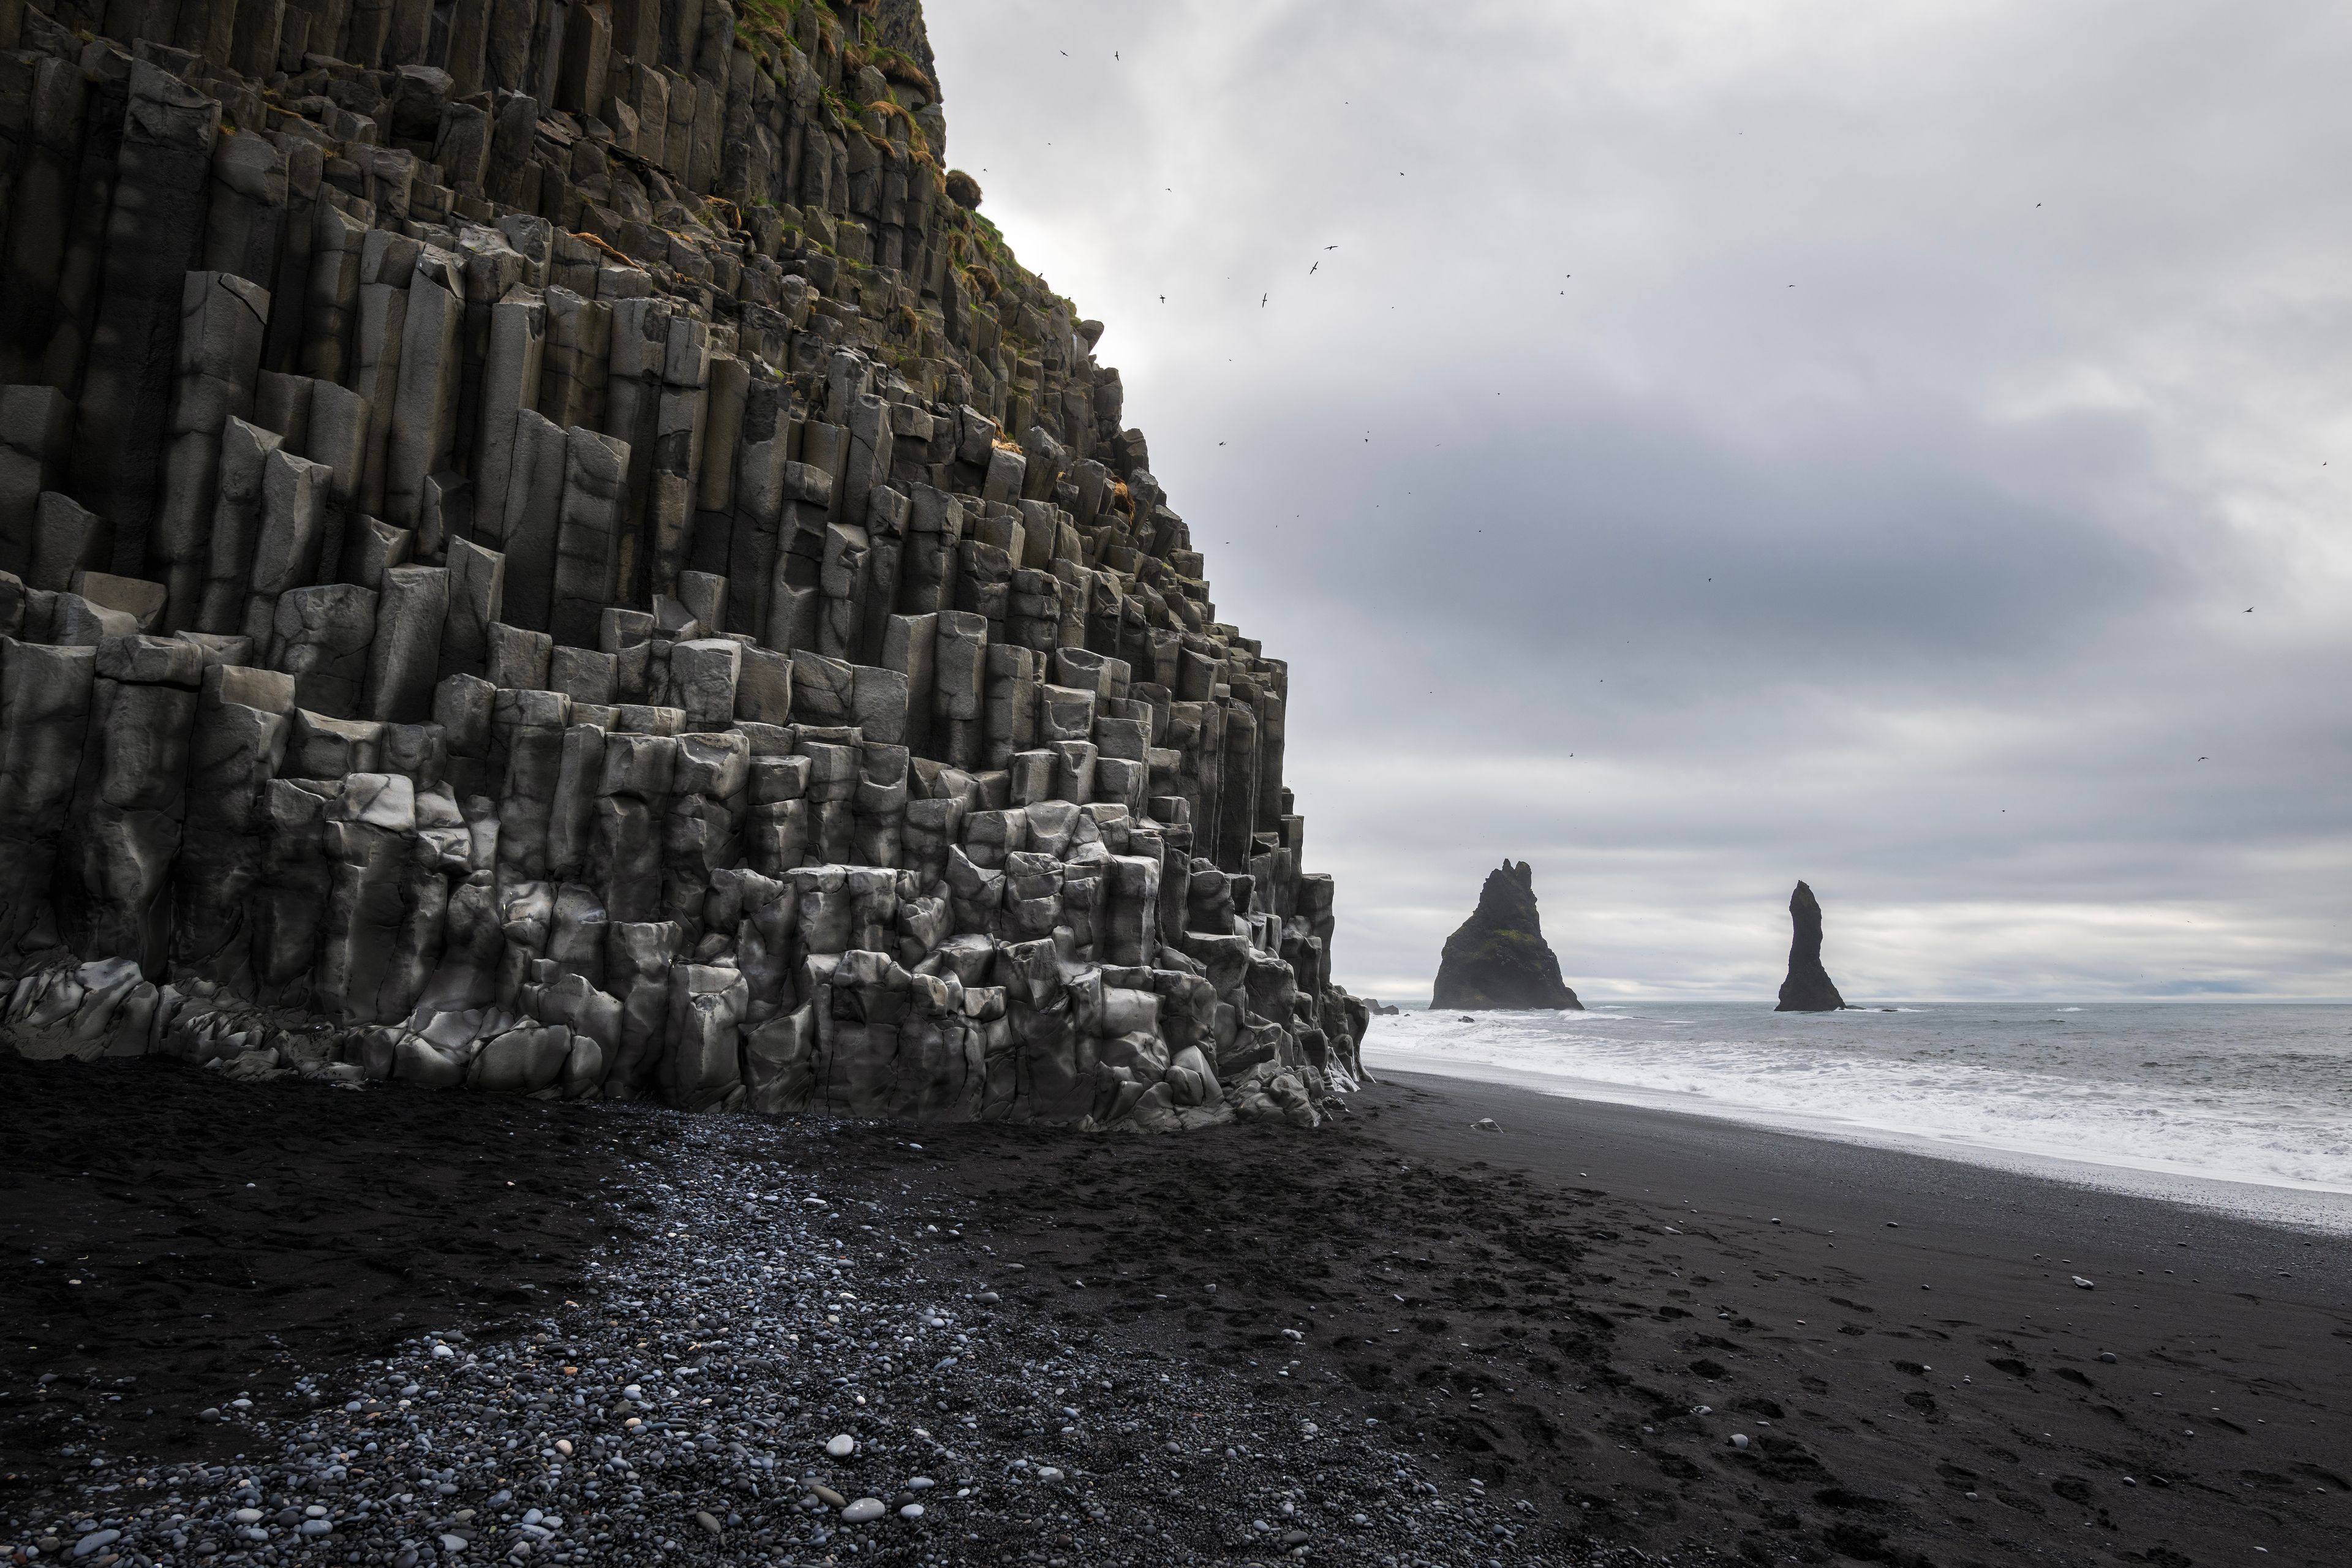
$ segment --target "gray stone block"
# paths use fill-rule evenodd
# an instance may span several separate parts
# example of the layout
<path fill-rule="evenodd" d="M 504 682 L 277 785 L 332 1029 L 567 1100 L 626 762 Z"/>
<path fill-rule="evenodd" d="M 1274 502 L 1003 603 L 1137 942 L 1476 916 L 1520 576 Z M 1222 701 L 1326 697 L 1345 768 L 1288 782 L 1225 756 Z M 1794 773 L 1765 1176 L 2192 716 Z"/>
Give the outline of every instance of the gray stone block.
<path fill-rule="evenodd" d="M 447 616 L 449 575 L 445 567 L 404 566 L 387 570 L 378 599 L 368 669 L 363 716 L 393 723 L 419 723 L 429 720 Z"/>
<path fill-rule="evenodd" d="M 376 593 L 355 584 L 335 584 L 291 589 L 275 598 L 269 640 L 269 667 L 294 677 L 299 706 L 326 716 L 356 717 L 368 676 L 368 665 L 375 631 Z"/>

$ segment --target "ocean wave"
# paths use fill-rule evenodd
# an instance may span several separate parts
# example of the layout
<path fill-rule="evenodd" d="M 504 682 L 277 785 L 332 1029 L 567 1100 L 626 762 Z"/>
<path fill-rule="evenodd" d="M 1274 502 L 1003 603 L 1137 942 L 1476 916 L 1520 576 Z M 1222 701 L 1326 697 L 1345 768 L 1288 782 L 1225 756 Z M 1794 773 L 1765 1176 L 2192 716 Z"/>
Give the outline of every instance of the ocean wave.
<path fill-rule="evenodd" d="M 1717 1113 L 1777 1121 L 1796 1118 L 1976 1147 L 2237 1182 L 2352 1192 L 2351 1009 L 2163 1006 L 2067 1007 L 2061 1021 L 2046 1007 L 1916 1007 L 1899 1014 L 1773 1015 L 1745 1007 L 1571 1014 L 1412 1014 L 1377 1020 L 1365 1049 L 1376 1068 L 1384 1051 L 1402 1052 L 1437 1068 L 1476 1069 L 1474 1076 L 1545 1075 L 1571 1078 L 1602 1094 L 1674 1098 Z M 1819 1029 L 1823 1018 L 1876 1023 L 1869 1029 Z"/>

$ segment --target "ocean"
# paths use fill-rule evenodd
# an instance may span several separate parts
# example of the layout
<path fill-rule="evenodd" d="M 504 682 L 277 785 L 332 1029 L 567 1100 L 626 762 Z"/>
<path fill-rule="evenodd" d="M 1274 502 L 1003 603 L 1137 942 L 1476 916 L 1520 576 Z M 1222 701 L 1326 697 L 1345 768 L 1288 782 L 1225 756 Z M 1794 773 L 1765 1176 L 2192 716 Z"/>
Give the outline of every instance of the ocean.
<path fill-rule="evenodd" d="M 1992 1163 L 2061 1160 L 2084 1169 L 2352 1195 L 2352 1006 L 2221 1004 L 2038 1005 L 1954 1003 L 1821 1015 L 1778 1014 L 1749 1004 L 1604 1004 L 1583 1013 L 1406 1013 L 1376 1018 L 1363 1046 L 1366 1064 L 1518 1084 L 1542 1091 L 1706 1114 L 1817 1135 L 1894 1143 Z"/>

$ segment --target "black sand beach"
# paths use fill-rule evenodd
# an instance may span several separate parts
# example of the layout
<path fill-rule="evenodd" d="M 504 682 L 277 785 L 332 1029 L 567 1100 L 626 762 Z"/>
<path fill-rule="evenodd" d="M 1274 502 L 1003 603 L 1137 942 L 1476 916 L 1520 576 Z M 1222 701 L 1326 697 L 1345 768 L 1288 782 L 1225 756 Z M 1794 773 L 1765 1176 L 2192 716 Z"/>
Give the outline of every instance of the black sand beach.
<path fill-rule="evenodd" d="M 259 1400 L 287 1389 L 298 1371 L 341 1366 L 428 1326 L 499 1326 L 540 1310 L 576 1285 L 583 1250 L 620 1228 L 614 1209 L 583 1201 L 633 1135 L 628 1120 L 504 1097 L 346 1091 L 298 1082 L 240 1084 L 173 1062 L 33 1063 L 0 1049 L 0 1098 L 8 1107 L 8 1135 L 0 1141 L 0 1485 L 15 1487 L 88 1466 L 61 1446 L 175 1458 L 228 1453 L 239 1439 L 196 1413 L 242 1393 Z"/>
<path fill-rule="evenodd" d="M 1087 1137 L 1042 1129 L 845 1127 L 807 1145 L 830 1190 L 877 1215 L 968 1215 L 961 1238 L 930 1241 L 919 1265 L 1066 1336 L 1213 1368 L 1255 1407 L 1404 1445 L 1456 1488 L 1474 1480 L 1525 1527 L 1498 1560 L 1570 1562 L 1607 1542 L 1675 1561 L 2340 1564 L 2352 1510 L 2352 1282 L 2341 1246 L 2211 1215 L 1926 1158 L 1458 1082 L 1402 1078 L 1358 1096 L 1353 1115 L 1312 1132 L 1249 1126 L 1179 1138 Z M 489 1336 L 583 1289 L 585 1254 L 626 1235 L 593 1193 L 624 1151 L 657 1162 L 675 1152 L 633 1108 L 540 1105 L 476 1096 L 231 1084 L 167 1064 L 5 1067 L 16 1131 L 0 1155 L 6 1217 L 0 1237 L 0 1466 L 19 1491 L 63 1474 L 59 1447 L 185 1457 L 226 1435 L 193 1418 L 196 1402 L 361 1358 L 429 1324 Z M 1334 1535 L 1307 1554 L 1371 1563 Z M 1121 1560 L 1160 1561 L 1148 1539 Z"/>
<path fill-rule="evenodd" d="M 1937 1160 L 1457 1081 L 1412 1077 L 1365 1091 L 1353 1119 L 1305 1141 L 1252 1130 L 1211 1138 L 1076 1143 L 1049 1134 L 957 1128 L 925 1136 L 945 1170 L 907 1173 L 914 1193 L 949 1188 L 992 1218 L 999 1279 L 1055 1319 L 1173 1342 L 1301 1405 L 1366 1416 L 1562 1525 L 1692 1561 L 1732 1552 L 1751 1561 L 2200 1563 L 2342 1563 L 2352 1506 L 2352 1278 L 2342 1246 L 2218 1215 Z"/>

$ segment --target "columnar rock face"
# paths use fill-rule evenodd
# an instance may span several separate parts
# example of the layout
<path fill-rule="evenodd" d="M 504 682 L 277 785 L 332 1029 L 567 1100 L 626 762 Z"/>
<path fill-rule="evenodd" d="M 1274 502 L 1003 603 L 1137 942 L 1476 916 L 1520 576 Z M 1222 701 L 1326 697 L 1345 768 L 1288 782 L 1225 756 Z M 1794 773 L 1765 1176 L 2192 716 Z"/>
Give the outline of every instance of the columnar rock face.
<path fill-rule="evenodd" d="M 1796 884 L 1789 905 L 1792 921 L 1792 940 L 1787 975 L 1780 990 L 1776 1011 L 1814 1012 L 1840 1010 L 1847 1006 L 1822 962 L 1822 920 L 1820 905 L 1809 886 L 1802 879 Z"/>
<path fill-rule="evenodd" d="M 1488 875 L 1474 914 L 1446 940 L 1433 991 L 1432 1010 L 1583 1009 L 1575 994 L 1563 981 L 1558 961 L 1543 938 L 1529 863 L 1507 861 Z"/>
<path fill-rule="evenodd" d="M 1303 867 L 1303 822 L 1283 781 L 1286 666 L 1216 616 L 1202 555 L 1158 484 L 1092 323 L 1013 258 L 966 177 L 950 178 L 936 69 L 911 0 L 503 0 L 444 7 L 246 0 L 149 6 L 0 0 L 0 1018 L 16 1048 L 47 1054 L 159 1051 L 276 1071 L 729 1108 L 1177 1127 L 1248 1114 L 1313 1122 L 1321 1099 L 1355 1082 L 1364 1009 L 1330 981 L 1333 883 Z"/>

